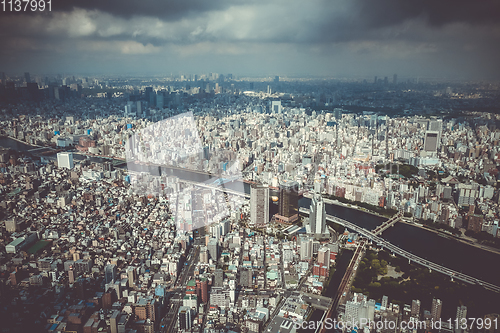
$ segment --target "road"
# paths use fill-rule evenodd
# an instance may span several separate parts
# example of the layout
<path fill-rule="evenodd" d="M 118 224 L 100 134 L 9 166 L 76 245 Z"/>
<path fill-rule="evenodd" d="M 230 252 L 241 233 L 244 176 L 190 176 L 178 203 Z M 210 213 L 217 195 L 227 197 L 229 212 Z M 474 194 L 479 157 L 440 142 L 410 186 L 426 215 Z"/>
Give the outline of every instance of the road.
<path fill-rule="evenodd" d="M 172 290 L 173 294 L 169 301 L 169 309 L 167 313 L 163 318 L 161 322 L 161 328 L 160 332 L 164 332 L 166 333 L 173 332 L 177 321 L 177 316 L 179 309 L 182 304 L 182 299 L 185 293 L 186 284 L 189 280 L 189 278 L 193 276 L 196 265 L 199 259 L 200 247 L 196 246 L 190 250 L 189 255 L 191 255 L 191 259 L 186 260 L 180 274 L 177 279 L 177 282 Z"/>

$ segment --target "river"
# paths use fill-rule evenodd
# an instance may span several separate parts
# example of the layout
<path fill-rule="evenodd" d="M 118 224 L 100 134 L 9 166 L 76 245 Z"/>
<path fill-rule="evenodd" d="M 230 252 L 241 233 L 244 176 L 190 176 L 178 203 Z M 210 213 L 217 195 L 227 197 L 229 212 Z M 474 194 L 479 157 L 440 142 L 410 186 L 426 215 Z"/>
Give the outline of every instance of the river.
<path fill-rule="evenodd" d="M 444 238 L 433 232 L 403 223 L 398 223 L 383 233 L 383 238 L 405 250 L 431 261 L 452 269 L 497 285 L 499 284 L 500 268 L 500 255 L 487 251 L 453 240 Z M 366 229 L 371 230 L 383 222 L 384 218 L 380 217 L 355 209 L 333 204 L 326 204 L 326 210 L 328 214 L 344 219 Z M 182 179 L 188 179 L 192 181 L 203 182 L 217 177 L 185 170 L 171 169 L 162 169 L 162 171 L 176 176 Z M 23 151 L 30 150 L 30 146 L 5 137 L 0 137 L 0 146 Z M 250 185 L 239 181 L 235 181 L 223 185 L 230 189 L 250 193 Z M 299 201 L 299 206 L 309 208 L 311 199 L 303 197 Z M 277 205 L 270 204 L 270 214 L 276 213 Z"/>

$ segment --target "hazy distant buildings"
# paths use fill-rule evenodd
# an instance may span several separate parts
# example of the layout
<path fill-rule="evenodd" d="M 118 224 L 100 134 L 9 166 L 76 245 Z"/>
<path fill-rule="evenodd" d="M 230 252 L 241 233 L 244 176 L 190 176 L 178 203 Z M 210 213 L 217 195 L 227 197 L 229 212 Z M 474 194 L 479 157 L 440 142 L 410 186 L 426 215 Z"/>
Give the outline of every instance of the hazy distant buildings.
<path fill-rule="evenodd" d="M 268 186 L 262 185 L 251 185 L 250 212 L 250 216 L 251 224 L 261 226 L 269 224 L 269 190 Z"/>
<path fill-rule="evenodd" d="M 280 184 L 279 189 L 279 207 L 278 214 L 275 215 L 278 221 L 286 223 L 291 223 L 295 222 L 298 218 L 298 183 L 294 181 L 285 181 Z"/>
<path fill-rule="evenodd" d="M 57 154 L 57 159 L 58 167 L 61 168 L 65 168 L 72 169 L 74 166 L 73 158 L 73 154 L 69 152 L 63 152 Z"/>
<path fill-rule="evenodd" d="M 342 119 L 342 109 L 340 108 L 334 108 L 334 116 L 337 121 Z"/>

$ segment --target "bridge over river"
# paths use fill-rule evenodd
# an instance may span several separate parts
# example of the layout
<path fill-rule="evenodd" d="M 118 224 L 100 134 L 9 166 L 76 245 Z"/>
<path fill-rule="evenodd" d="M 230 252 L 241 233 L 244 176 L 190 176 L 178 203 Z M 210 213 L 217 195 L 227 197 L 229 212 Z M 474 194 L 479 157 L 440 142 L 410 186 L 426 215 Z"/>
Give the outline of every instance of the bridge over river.
<path fill-rule="evenodd" d="M 346 227 L 358 233 L 380 247 L 405 258 L 410 262 L 412 261 L 430 269 L 449 276 L 452 280 L 456 279 L 467 283 L 484 287 L 485 289 L 500 293 L 500 286 L 484 281 L 478 279 L 435 263 L 429 261 L 414 254 L 404 250 L 392 244 L 373 232 L 358 226 L 350 222 L 327 214 L 326 219 Z M 376 229 L 379 234 L 388 227 L 395 224 L 399 219 L 391 219 Z M 304 214 L 309 214 L 309 209 L 305 208 L 300 208 L 299 211 Z"/>

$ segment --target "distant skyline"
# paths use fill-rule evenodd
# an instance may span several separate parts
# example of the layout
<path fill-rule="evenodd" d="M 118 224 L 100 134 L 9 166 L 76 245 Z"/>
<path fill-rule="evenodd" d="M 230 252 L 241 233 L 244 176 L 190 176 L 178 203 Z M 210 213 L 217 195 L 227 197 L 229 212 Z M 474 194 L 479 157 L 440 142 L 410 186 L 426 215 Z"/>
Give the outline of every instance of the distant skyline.
<path fill-rule="evenodd" d="M 65 73 L 126 74 L 233 73 L 240 76 L 281 76 L 390 77 L 396 73 L 401 77 L 427 77 L 457 79 L 500 79 L 500 63 L 498 59 L 500 48 L 500 2 L 493 0 L 476 2 L 468 0 L 412 1 L 390 0 L 256 0 L 252 1 L 232 0 L 119 1 L 113 0 L 100 1 L 52 0 L 52 12 L 36 13 L 16 13 L 0 12 L 0 71 L 8 73 Z"/>

